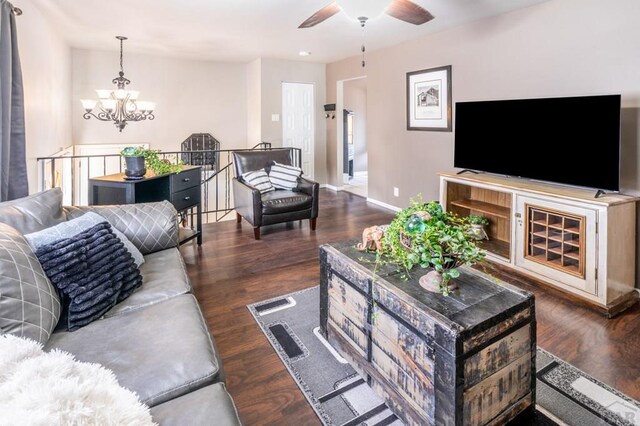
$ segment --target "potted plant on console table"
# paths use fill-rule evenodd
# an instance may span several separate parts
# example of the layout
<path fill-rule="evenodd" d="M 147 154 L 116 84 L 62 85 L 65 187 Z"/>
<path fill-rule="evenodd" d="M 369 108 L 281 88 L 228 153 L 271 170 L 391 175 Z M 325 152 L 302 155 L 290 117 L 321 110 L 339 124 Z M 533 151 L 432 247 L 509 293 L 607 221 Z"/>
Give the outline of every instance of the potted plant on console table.
<path fill-rule="evenodd" d="M 125 158 L 125 176 L 129 179 L 142 179 L 146 172 L 145 166 L 149 167 L 157 175 L 180 172 L 183 169 L 181 163 L 173 164 L 166 159 L 160 159 L 159 154 L 160 150 L 152 150 L 141 147 L 130 146 L 123 149 L 119 154 Z"/>
<path fill-rule="evenodd" d="M 474 242 L 474 237 L 469 233 L 470 225 L 467 218 L 461 218 L 452 213 L 443 211 L 442 206 L 436 202 L 423 203 L 421 200 L 417 201 L 411 200 L 411 206 L 397 213 L 396 217 L 386 229 L 382 242 L 382 249 L 377 256 L 377 261 L 392 263 L 403 269 L 406 278 L 416 266 L 432 269 L 419 279 L 420 286 L 429 291 L 440 292 L 446 296 L 456 288 L 455 280 L 459 275 L 458 266 L 465 265 L 470 266 L 484 260 L 485 254 Z"/>

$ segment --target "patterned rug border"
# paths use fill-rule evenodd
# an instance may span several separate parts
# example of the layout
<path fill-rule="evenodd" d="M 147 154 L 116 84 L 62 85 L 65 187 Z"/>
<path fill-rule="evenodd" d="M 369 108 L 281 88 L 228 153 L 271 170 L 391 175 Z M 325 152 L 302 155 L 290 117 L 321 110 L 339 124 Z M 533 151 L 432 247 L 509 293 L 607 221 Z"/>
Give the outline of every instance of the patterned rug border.
<path fill-rule="evenodd" d="M 255 306 L 260 305 L 281 299 L 317 289 L 319 285 L 312 287 L 257 302 L 246 306 L 269 342 L 285 366 L 291 376 L 299 387 L 312 408 L 324 425 L 328 425 L 332 424 L 331 419 L 316 399 L 311 397 L 311 390 L 294 369 L 290 362 L 289 357 L 285 354 L 280 345 L 276 345 L 277 341 L 269 329 L 267 324 L 263 325 L 258 319 L 260 317 L 259 313 L 255 310 Z"/>
<path fill-rule="evenodd" d="M 537 348 L 553 360 L 536 372 L 536 378 L 545 384 L 602 420 L 608 424 L 612 424 L 605 414 L 598 410 L 597 407 L 593 407 L 579 397 L 568 392 L 549 380 L 546 375 L 554 370 L 565 367 L 573 370 L 580 376 L 590 381 L 600 387 L 610 392 L 626 402 L 640 409 L 640 403 L 634 399 L 588 374 L 582 370 L 543 349 L 539 347 Z M 608 412 L 608 415 L 618 420 L 618 424 L 633 426 L 633 424 L 601 404 L 584 395 L 583 398 L 590 400 L 592 405 L 595 404 Z M 576 389 L 575 392 L 582 393 Z"/>

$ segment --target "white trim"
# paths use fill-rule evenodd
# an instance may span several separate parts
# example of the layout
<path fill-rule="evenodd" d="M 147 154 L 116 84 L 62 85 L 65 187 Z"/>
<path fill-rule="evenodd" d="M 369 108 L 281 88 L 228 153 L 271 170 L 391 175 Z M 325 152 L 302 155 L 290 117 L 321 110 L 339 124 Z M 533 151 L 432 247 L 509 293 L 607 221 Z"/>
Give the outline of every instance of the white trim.
<path fill-rule="evenodd" d="M 322 184 L 321 183 L 320 188 L 324 188 L 332 190 L 336 192 L 342 191 L 345 188 L 343 187 L 337 187 L 333 185 L 327 184 Z"/>
<path fill-rule="evenodd" d="M 343 358 L 329 343 L 323 336 L 319 333 L 320 327 L 316 327 L 313 329 L 313 333 L 328 350 L 340 364 L 346 364 L 349 362 Z"/>
<path fill-rule="evenodd" d="M 395 212 L 402 210 L 401 208 L 382 202 L 372 198 L 367 198 L 366 201 L 379 206 L 386 208 Z"/>

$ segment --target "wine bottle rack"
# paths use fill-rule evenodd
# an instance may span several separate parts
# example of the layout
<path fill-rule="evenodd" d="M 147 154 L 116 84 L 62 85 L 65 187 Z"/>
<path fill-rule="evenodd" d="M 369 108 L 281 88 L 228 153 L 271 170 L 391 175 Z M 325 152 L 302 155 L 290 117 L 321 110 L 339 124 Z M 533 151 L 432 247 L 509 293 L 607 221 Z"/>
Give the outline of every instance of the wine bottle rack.
<path fill-rule="evenodd" d="M 582 278 L 585 276 L 585 249 L 584 245 L 585 221 L 584 217 L 566 214 L 526 204 L 526 219 L 527 227 L 526 236 L 527 240 L 525 257 L 531 260 Z"/>

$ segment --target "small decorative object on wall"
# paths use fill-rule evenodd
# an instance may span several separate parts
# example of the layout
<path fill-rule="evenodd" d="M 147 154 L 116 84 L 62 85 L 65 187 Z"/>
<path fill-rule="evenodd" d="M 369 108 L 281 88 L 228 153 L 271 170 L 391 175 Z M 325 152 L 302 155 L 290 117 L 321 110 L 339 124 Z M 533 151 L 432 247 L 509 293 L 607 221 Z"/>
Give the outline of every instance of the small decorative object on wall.
<path fill-rule="evenodd" d="M 440 131 L 452 132 L 452 97 L 451 74 L 452 67 L 450 65 L 441 67 L 411 72 L 407 73 L 406 79 L 407 93 L 407 130 Z"/>

